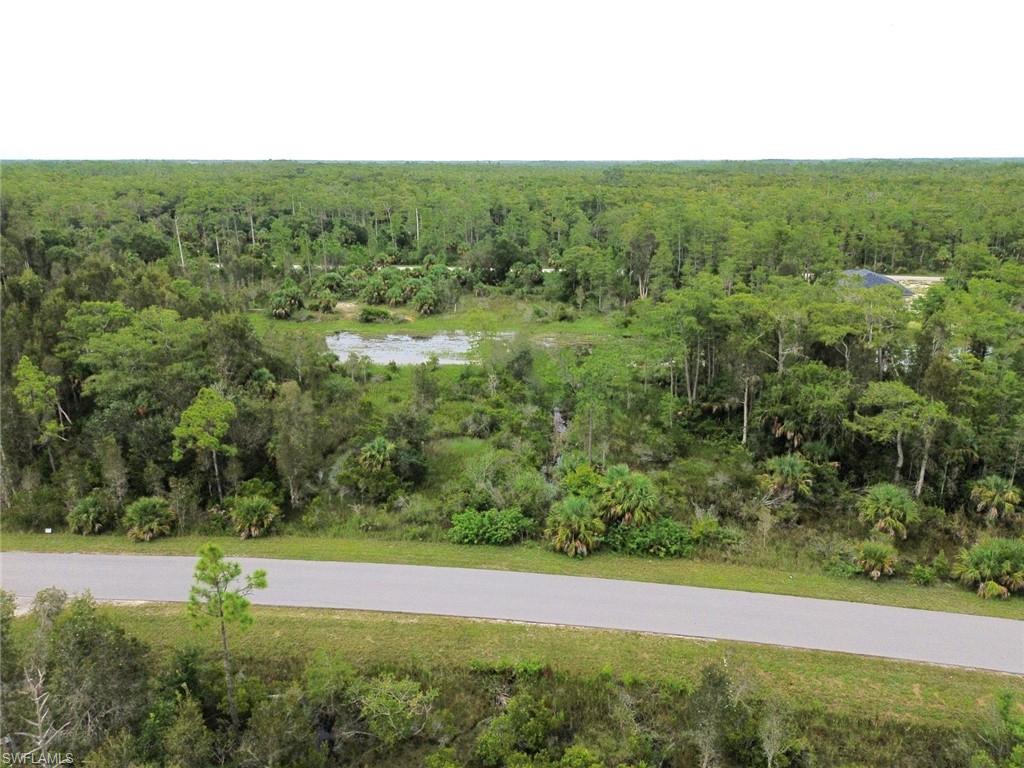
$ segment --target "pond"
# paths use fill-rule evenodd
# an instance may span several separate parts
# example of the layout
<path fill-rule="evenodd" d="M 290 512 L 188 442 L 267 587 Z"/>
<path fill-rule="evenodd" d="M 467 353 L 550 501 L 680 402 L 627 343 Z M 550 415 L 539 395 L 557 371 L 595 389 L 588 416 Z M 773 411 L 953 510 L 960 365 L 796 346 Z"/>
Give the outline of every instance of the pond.
<path fill-rule="evenodd" d="M 414 336 L 394 333 L 380 336 L 343 332 L 330 335 L 326 339 L 327 346 L 343 361 L 353 354 L 368 357 L 373 363 L 382 364 L 414 365 L 426 362 L 435 355 L 441 365 L 465 364 L 470 361 L 474 346 L 486 336 L 479 334 L 470 334 L 460 331 L 451 331 L 425 336 Z M 501 339 L 509 334 L 496 334 Z M 485 338 L 496 338 L 492 335 Z"/>

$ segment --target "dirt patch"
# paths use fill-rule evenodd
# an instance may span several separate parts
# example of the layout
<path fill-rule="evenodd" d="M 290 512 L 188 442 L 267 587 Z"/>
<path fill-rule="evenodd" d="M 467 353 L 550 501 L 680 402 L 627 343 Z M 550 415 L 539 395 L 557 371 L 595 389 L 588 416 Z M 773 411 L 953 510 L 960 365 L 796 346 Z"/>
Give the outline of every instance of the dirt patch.
<path fill-rule="evenodd" d="M 357 317 L 360 311 L 359 305 L 353 302 L 339 302 L 334 306 L 334 311 L 346 319 L 353 319 Z"/>

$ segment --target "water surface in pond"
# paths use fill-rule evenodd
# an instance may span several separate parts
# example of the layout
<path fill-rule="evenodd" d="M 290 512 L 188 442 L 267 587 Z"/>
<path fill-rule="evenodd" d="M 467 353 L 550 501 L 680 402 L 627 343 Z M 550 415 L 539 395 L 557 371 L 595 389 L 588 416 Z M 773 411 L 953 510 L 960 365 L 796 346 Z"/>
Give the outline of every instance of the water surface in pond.
<path fill-rule="evenodd" d="M 440 364 L 449 365 L 465 364 L 470 361 L 474 345 L 485 337 L 480 334 L 470 334 L 460 331 L 451 331 L 425 336 L 414 336 L 396 333 L 379 336 L 364 335 L 348 332 L 340 332 L 326 337 L 327 346 L 343 361 L 353 354 L 369 357 L 372 362 L 379 364 L 395 363 L 399 365 L 412 365 L 424 363 L 432 356 L 436 356 Z M 497 334 L 498 339 L 509 334 Z"/>

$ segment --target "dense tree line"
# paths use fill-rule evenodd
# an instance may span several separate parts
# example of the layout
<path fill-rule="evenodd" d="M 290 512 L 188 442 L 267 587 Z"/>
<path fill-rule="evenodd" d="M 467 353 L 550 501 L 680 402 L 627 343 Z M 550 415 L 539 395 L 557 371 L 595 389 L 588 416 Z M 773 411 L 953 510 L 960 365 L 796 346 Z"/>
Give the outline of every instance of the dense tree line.
<path fill-rule="evenodd" d="M 1018 162 L 639 165 L 439 165 L 18 163 L 5 165 L 0 222 L 3 226 L 2 479 L 3 524 L 33 529 L 65 526 L 87 534 L 121 528 L 140 541 L 184 529 L 261 536 L 284 523 L 320 531 L 350 530 L 499 544 L 544 534 L 562 551 L 580 556 L 602 546 L 639 554 L 765 557 L 769 542 L 794 542 L 788 557 L 812 556 L 835 572 L 861 571 L 877 579 L 902 571 L 925 583 L 952 573 L 987 596 L 1004 596 L 1024 586 L 1019 471 L 1024 443 L 1024 172 Z M 446 312 L 465 294 L 516 297 L 536 319 L 599 324 L 599 334 L 547 347 L 514 340 L 453 374 L 428 364 L 409 371 L 335 359 L 297 332 L 278 344 L 256 334 L 248 310 L 285 320 L 319 316 L 343 301 L 361 305 L 366 322 Z M 865 286 L 841 270 L 861 266 L 892 272 L 940 272 L 946 280 L 912 303 L 896 289 Z M 453 477 L 427 471 L 432 451 L 461 442 L 470 448 Z M 569 420 L 564 432 L 552 424 L 554 410 Z"/>
<path fill-rule="evenodd" d="M 861 266 L 892 273 L 941 272 L 951 269 L 964 249 L 1012 261 L 1024 257 L 1024 230 L 1019 163 L 948 162 L 606 165 L 594 164 L 441 165 L 431 164 L 351 165 L 328 164 L 8 163 L 4 170 L 4 220 L 11 274 L 25 263 L 44 279 L 58 277 L 86 253 L 131 254 L 148 265 L 163 259 L 187 273 L 214 267 L 241 285 L 268 274 L 288 277 L 346 264 L 439 262 L 474 267 L 488 283 L 502 282 L 516 265 L 562 266 L 570 275 L 564 287 L 570 299 L 581 288 L 591 301 L 647 296 L 682 284 L 687 277 L 708 270 L 754 285 L 769 276 Z"/>

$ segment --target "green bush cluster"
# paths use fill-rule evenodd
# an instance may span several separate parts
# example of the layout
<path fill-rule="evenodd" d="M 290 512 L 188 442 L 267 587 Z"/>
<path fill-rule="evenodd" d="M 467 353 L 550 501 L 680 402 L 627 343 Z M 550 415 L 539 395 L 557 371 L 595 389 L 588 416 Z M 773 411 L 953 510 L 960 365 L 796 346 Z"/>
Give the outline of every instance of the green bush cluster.
<path fill-rule="evenodd" d="M 372 306 L 365 306 L 360 309 L 358 317 L 359 322 L 368 324 L 375 323 L 391 322 L 396 319 L 388 309 L 382 307 Z"/>
<path fill-rule="evenodd" d="M 586 557 L 600 545 L 606 527 L 590 500 L 581 496 L 568 496 L 553 506 L 547 520 L 545 534 L 555 549 L 571 557 Z"/>
<path fill-rule="evenodd" d="M 175 525 L 175 517 L 166 499 L 159 497 L 143 497 L 137 499 L 126 507 L 122 522 L 129 538 L 135 541 L 147 541 L 170 534 Z"/>
<path fill-rule="evenodd" d="M 961 550 L 952 568 L 952 574 L 965 585 L 976 589 L 979 595 L 985 598 L 1008 598 L 1011 594 L 1024 590 L 1024 538 L 1013 539 L 993 537 L 982 541 L 967 549 Z"/>
<path fill-rule="evenodd" d="M 906 539 L 908 534 L 908 528 L 920 521 L 920 514 L 914 499 L 904 487 L 889 483 L 881 483 L 870 487 L 861 499 L 858 505 L 861 521 L 868 524 L 875 530 L 895 538 Z"/>
<path fill-rule="evenodd" d="M 109 528 L 114 518 L 107 502 L 98 493 L 92 493 L 79 501 L 68 514 L 67 521 L 70 532 L 86 535 L 101 533 Z"/>
<path fill-rule="evenodd" d="M 474 755 L 480 764 L 489 768 L 506 765 L 533 756 L 552 745 L 552 735 L 563 723 L 565 715 L 555 712 L 547 701 L 523 692 L 509 699 L 502 713 L 489 721 L 475 741 Z"/>
<path fill-rule="evenodd" d="M 269 298 L 269 312 L 275 319 L 289 319 L 306 305 L 303 290 L 290 278 L 286 278 L 278 290 L 271 294 Z"/>
<path fill-rule="evenodd" d="M 470 275 L 461 269 L 451 269 L 442 265 L 420 265 L 403 269 L 385 265 L 375 268 L 365 268 L 349 263 L 337 269 L 308 279 L 301 285 L 289 276 L 267 299 L 270 316 L 279 319 L 290 319 L 306 307 L 322 312 L 331 312 L 339 301 L 357 299 L 369 305 L 407 306 L 422 315 L 436 314 L 447 309 L 456 301 L 461 290 L 472 282 Z M 369 306 L 361 311 L 360 318 L 361 322 L 379 322 L 392 319 L 390 313 L 377 307 L 368 312 Z"/>
<path fill-rule="evenodd" d="M 522 457 L 510 450 L 488 447 L 468 457 L 460 474 L 446 485 L 442 491 L 442 502 L 452 514 L 467 509 L 500 509 L 517 508 L 526 516 L 535 521 L 542 520 L 550 505 L 554 491 L 540 472 L 526 464 Z"/>
<path fill-rule="evenodd" d="M 638 526 L 617 526 L 609 531 L 605 538 L 606 545 L 613 551 L 631 555 L 665 558 L 691 557 L 697 547 L 690 527 L 670 518 L 661 518 L 653 522 Z"/>
<path fill-rule="evenodd" d="M 547 520 L 545 535 L 556 550 L 575 557 L 585 556 L 602 545 L 624 554 L 663 557 L 688 557 L 697 551 L 720 552 L 735 550 L 741 539 L 741 533 L 733 527 L 722 525 L 716 515 L 699 513 L 689 525 L 660 515 L 662 503 L 660 495 L 651 478 L 622 464 L 611 466 L 602 473 L 587 462 L 568 462 L 561 472 L 560 489 L 567 495 L 553 506 Z"/>
<path fill-rule="evenodd" d="M 866 574 L 873 580 L 894 575 L 899 561 L 897 550 L 890 542 L 878 540 L 866 540 L 857 545 L 856 561 L 862 572 Z"/>
<path fill-rule="evenodd" d="M 728 552 L 737 548 L 742 541 L 742 533 L 734 527 L 722 524 L 717 516 L 711 515 L 698 515 L 691 525 L 690 530 L 691 536 L 695 545 L 699 550 L 707 552 L 714 551 Z"/>
<path fill-rule="evenodd" d="M 278 506 L 263 496 L 255 495 L 234 496 L 229 506 L 231 519 L 236 531 L 242 539 L 259 537 L 265 535 L 271 531 L 280 517 L 280 510 Z"/>
<path fill-rule="evenodd" d="M 533 528 L 533 521 L 523 515 L 519 508 L 493 509 L 479 511 L 470 509 L 453 515 L 449 537 L 454 543 L 470 544 L 508 545 L 520 540 L 527 536 Z"/>
<path fill-rule="evenodd" d="M 648 477 L 621 464 L 612 466 L 602 474 L 588 462 L 567 463 L 562 469 L 559 486 L 566 497 L 553 506 L 547 520 L 545 535 L 556 550 L 573 557 L 584 557 L 599 547 L 605 539 L 606 531 L 650 524 L 658 517 L 659 500 L 656 488 Z"/>

